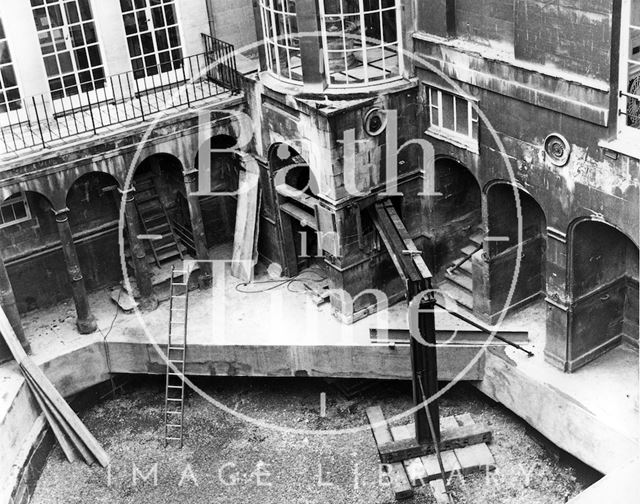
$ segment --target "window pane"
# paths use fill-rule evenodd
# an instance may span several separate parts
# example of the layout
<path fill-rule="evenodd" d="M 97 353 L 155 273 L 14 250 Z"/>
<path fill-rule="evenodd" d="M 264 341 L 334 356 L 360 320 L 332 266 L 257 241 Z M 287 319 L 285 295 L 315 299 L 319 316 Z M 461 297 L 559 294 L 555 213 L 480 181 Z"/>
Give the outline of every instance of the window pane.
<path fill-rule="evenodd" d="M 77 6 L 76 6 L 75 2 L 67 2 L 65 5 L 65 10 L 67 14 L 67 19 L 69 23 L 75 23 L 79 22 L 80 18 L 78 12 Z"/>
<path fill-rule="evenodd" d="M 336 83 L 352 84 L 358 86 L 369 83 L 389 80 L 400 75 L 399 43 L 397 32 L 396 0 L 323 0 L 325 12 L 321 20 L 324 46 L 326 52 L 324 56 L 330 72 L 346 73 L 346 75 L 331 75 L 330 81 Z M 362 37 L 367 48 L 365 54 L 354 51 L 363 45 Z M 337 62 L 343 60 L 342 66 Z"/>
<path fill-rule="evenodd" d="M 44 58 L 45 68 L 46 72 L 49 77 L 59 75 L 58 64 L 55 56 L 48 56 Z"/>
<path fill-rule="evenodd" d="M 390 10 L 384 11 L 382 13 L 382 22 L 384 41 L 386 43 L 397 42 L 398 39 L 397 34 L 397 25 L 396 12 L 395 8 Z"/>
<path fill-rule="evenodd" d="M 90 0 L 45 0 L 46 10 L 42 8 L 34 8 L 33 14 L 38 30 L 39 41 L 47 75 L 51 77 L 63 76 L 62 80 L 58 79 L 49 79 L 49 85 L 54 99 L 74 95 L 79 92 L 78 83 L 82 82 L 84 91 L 93 89 L 93 82 L 87 82 L 87 74 L 82 74 L 81 80 L 78 73 L 90 67 L 99 68 L 103 64 L 98 45 L 98 39 L 91 10 Z M 48 26 L 54 27 L 49 31 Z"/>
<path fill-rule="evenodd" d="M 17 82 L 14 71 L 12 65 L 6 65 L 1 68 L 0 71 L 2 78 L 2 83 L 5 88 L 9 88 L 17 86 Z"/>
<path fill-rule="evenodd" d="M 13 204 L 15 216 L 17 220 L 22 219 L 24 219 L 27 215 L 25 204 L 21 202 Z"/>
<path fill-rule="evenodd" d="M 7 41 L 0 41 L 0 64 L 5 64 L 10 62 L 12 60 L 11 59 Z"/>
<path fill-rule="evenodd" d="M 456 110 L 457 132 L 464 135 L 469 135 L 469 128 L 468 121 L 469 123 L 468 112 L 468 101 L 459 97 L 456 97 Z"/>
<path fill-rule="evenodd" d="M 60 69 L 62 74 L 72 73 L 74 69 L 73 70 L 73 65 L 71 60 L 71 56 L 69 52 L 66 52 L 59 54 L 59 63 Z"/>
<path fill-rule="evenodd" d="M 453 107 L 453 95 L 442 91 L 442 127 L 447 129 L 454 130 L 454 123 L 453 116 L 454 118 Z"/>

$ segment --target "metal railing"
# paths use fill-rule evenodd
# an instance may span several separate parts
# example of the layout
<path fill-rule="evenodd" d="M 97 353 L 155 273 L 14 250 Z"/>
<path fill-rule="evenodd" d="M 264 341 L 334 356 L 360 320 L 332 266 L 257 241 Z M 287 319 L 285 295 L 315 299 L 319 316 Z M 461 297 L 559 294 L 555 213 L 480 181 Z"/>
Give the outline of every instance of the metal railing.
<path fill-rule="evenodd" d="M 237 64 L 235 54 L 235 48 L 233 45 L 210 36 L 206 34 L 202 34 L 202 38 L 209 67 L 209 78 L 226 88 L 236 92 L 241 90 L 241 78 L 237 68 Z"/>
<path fill-rule="evenodd" d="M 152 115 L 170 109 L 187 106 L 199 101 L 230 93 L 235 95 L 241 88 L 241 78 L 237 71 L 233 45 L 203 35 L 207 52 L 162 63 L 156 69 L 156 73 L 145 77 L 132 71 L 114 75 L 94 83 L 94 90 L 55 100 L 52 94 L 48 93 L 8 102 L 0 111 L 0 155 L 36 147 L 47 147 L 49 143 L 86 133 L 96 133 L 100 130 L 135 120 L 143 120 Z"/>
<path fill-rule="evenodd" d="M 449 268 L 445 269 L 447 273 L 452 274 L 457 270 L 463 265 L 471 259 L 474 254 L 483 248 L 482 243 L 474 247 L 473 251 L 467 254 L 465 254 L 463 258 L 456 263 L 452 264 Z"/>

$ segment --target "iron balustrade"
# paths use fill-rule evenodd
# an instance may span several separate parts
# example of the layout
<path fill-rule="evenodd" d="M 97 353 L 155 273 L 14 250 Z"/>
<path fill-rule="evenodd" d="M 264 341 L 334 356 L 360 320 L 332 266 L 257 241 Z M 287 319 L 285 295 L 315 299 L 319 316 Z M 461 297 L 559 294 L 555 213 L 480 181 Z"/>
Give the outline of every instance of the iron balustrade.
<path fill-rule="evenodd" d="M 209 78 L 215 82 L 228 89 L 238 92 L 241 88 L 241 78 L 237 68 L 237 64 L 235 54 L 235 48 L 233 45 L 210 36 L 206 34 L 201 34 L 205 51 L 209 65 Z"/>
<path fill-rule="evenodd" d="M 0 110 L 0 155 L 31 148 L 47 147 L 49 143 L 87 133 L 94 134 L 101 130 L 136 120 L 144 120 L 149 116 L 179 107 L 189 107 L 194 103 L 219 96 L 239 93 L 241 89 L 241 78 L 237 70 L 233 45 L 218 40 L 203 34 L 206 52 L 159 64 L 155 75 L 139 78 L 132 71 L 113 75 L 95 83 L 94 90 L 63 99 L 53 99 L 51 93 L 13 100 Z"/>

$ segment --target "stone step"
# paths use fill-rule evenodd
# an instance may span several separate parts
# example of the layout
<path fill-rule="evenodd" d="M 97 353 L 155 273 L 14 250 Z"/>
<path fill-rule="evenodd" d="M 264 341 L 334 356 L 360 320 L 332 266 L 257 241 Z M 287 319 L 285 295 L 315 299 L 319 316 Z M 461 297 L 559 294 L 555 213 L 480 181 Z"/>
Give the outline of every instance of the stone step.
<path fill-rule="evenodd" d="M 465 272 L 459 269 L 452 273 L 446 273 L 445 277 L 451 282 L 455 284 L 464 290 L 471 294 L 473 289 L 472 280 L 471 276 Z"/>
<path fill-rule="evenodd" d="M 469 237 L 470 241 L 477 245 L 479 245 L 483 243 L 484 238 L 484 234 L 483 230 L 478 230 L 471 236 Z"/>
<path fill-rule="evenodd" d="M 449 297 L 457 301 L 461 306 L 470 311 L 474 310 L 473 309 L 473 298 L 471 293 L 454 283 L 449 279 L 445 279 L 445 281 L 439 286 L 440 290 L 444 292 L 449 295 Z"/>
<path fill-rule="evenodd" d="M 460 274 L 467 276 L 470 278 L 472 277 L 472 261 L 473 260 L 469 259 L 458 267 L 455 271 Z M 451 268 L 463 260 L 464 256 L 460 256 L 450 263 L 449 267 L 447 269 Z"/>
<path fill-rule="evenodd" d="M 473 254 L 477 247 L 477 245 L 475 245 L 469 244 L 461 249 L 462 254 L 465 256 L 470 255 L 468 254 Z"/>

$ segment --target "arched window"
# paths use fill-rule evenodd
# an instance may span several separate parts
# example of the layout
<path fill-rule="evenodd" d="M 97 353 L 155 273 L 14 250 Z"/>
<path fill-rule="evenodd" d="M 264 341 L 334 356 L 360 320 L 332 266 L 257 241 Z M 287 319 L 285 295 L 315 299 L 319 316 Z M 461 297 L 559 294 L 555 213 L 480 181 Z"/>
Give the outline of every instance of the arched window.
<path fill-rule="evenodd" d="M 395 0 L 319 0 L 323 43 L 328 86 L 359 86 L 393 80 L 402 76 L 401 38 L 399 2 Z"/>
<path fill-rule="evenodd" d="M 263 28 L 266 50 L 266 59 L 269 70 L 284 79 L 297 82 L 302 82 L 302 68 L 300 54 L 300 40 L 298 34 L 296 14 L 296 0 L 260 0 Z"/>

